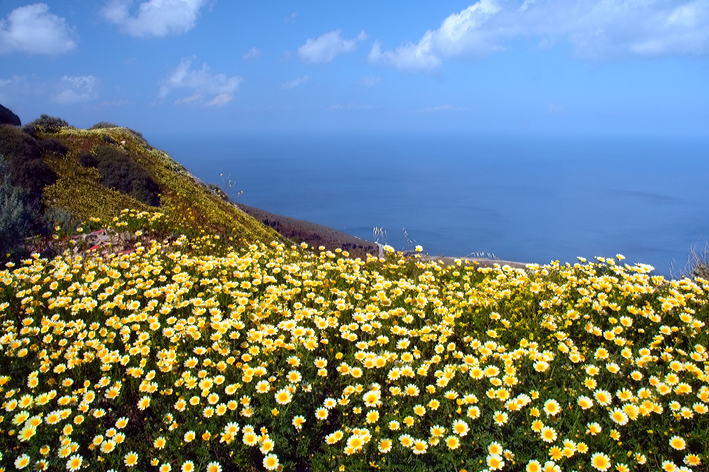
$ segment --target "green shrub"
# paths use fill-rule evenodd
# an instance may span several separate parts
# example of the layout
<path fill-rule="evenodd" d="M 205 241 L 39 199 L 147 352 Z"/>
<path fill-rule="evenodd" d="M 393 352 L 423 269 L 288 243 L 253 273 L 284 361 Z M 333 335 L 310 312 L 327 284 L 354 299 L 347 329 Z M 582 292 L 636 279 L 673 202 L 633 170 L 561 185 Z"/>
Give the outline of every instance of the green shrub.
<path fill-rule="evenodd" d="M 28 205 L 27 199 L 28 193 L 25 189 L 12 185 L 9 173 L 9 167 L 1 154 L 0 157 L 0 202 L 0 261 L 9 258 L 15 259 L 25 255 L 23 244 L 24 238 L 30 235 L 34 225 L 32 212 Z"/>
<path fill-rule="evenodd" d="M 96 166 L 101 176 L 101 184 L 130 196 L 143 203 L 153 206 L 160 206 L 159 196 L 160 188 L 142 167 L 130 159 L 123 152 L 112 146 L 97 146 L 95 153 L 98 162 Z"/>
<path fill-rule="evenodd" d="M 40 146 L 43 154 L 54 154 L 58 156 L 65 156 L 68 152 L 68 148 L 56 138 L 46 138 L 39 141 Z"/>
<path fill-rule="evenodd" d="M 114 140 L 111 136 L 107 135 L 103 135 L 102 138 L 102 140 L 108 144 L 118 145 L 118 142 Z"/>
<path fill-rule="evenodd" d="M 57 133 L 61 128 L 71 126 L 64 120 L 57 117 L 53 117 L 43 114 L 39 118 L 29 123 L 22 127 L 22 130 L 31 135 L 36 136 L 39 130 L 48 133 Z"/>
<path fill-rule="evenodd" d="M 99 161 L 98 160 L 95 155 L 88 151 L 82 151 L 78 156 L 78 160 L 80 164 L 84 167 L 97 167 Z"/>
<path fill-rule="evenodd" d="M 57 175 L 42 159 L 43 153 L 48 151 L 62 153 L 66 153 L 66 148 L 57 140 L 37 140 L 32 136 L 15 127 L 3 126 L 0 129 L 0 154 L 4 154 L 8 167 L 12 185 L 23 187 L 29 191 L 28 197 L 30 206 L 41 212 L 42 207 L 41 203 L 44 187 L 56 183 Z"/>
<path fill-rule="evenodd" d="M 3 154 L 8 163 L 13 161 L 22 159 L 27 160 L 41 158 L 42 150 L 35 138 L 18 127 L 6 126 L 0 128 L 0 154 Z"/>
<path fill-rule="evenodd" d="M 89 128 L 91 130 L 109 128 L 116 128 L 119 126 L 115 124 L 110 122 L 108 122 L 102 121 L 95 124 Z"/>

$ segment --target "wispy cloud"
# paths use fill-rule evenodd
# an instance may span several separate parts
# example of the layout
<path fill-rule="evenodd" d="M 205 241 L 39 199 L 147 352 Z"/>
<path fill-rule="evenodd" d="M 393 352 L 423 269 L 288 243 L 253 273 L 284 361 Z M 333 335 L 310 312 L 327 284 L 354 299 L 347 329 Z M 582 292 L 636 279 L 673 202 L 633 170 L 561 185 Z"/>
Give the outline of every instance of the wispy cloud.
<path fill-rule="evenodd" d="M 367 35 L 363 30 L 355 38 L 347 40 L 342 37 L 342 30 L 335 30 L 323 34 L 316 39 L 308 38 L 305 44 L 298 48 L 298 55 L 302 61 L 309 63 L 321 63 L 330 62 L 335 59 L 338 55 L 350 53 L 356 50 L 358 42 L 366 39 Z"/>
<path fill-rule="evenodd" d="M 609 60 L 637 57 L 650 58 L 654 57 L 709 54 L 709 3 L 705 0 L 655 0 L 633 1 L 561 0 L 525 0 L 522 5 L 513 0 L 479 0 L 461 11 L 445 18 L 437 29 L 426 31 L 417 43 L 407 42 L 394 49 L 386 49 L 376 40 L 368 56 L 371 63 L 407 70 L 430 70 L 440 67 L 445 59 L 477 60 L 508 48 L 513 39 L 520 37 L 536 37 L 540 48 L 549 48 L 559 41 L 569 41 L 574 54 L 580 60 Z"/>
<path fill-rule="evenodd" d="M 189 96 L 177 99 L 175 103 L 180 104 L 202 104 L 204 95 L 213 97 L 203 105 L 208 106 L 219 106 L 230 102 L 237 91 L 243 79 L 238 76 L 228 77 L 224 74 L 213 74 L 208 66 L 204 63 L 201 69 L 191 69 L 192 59 L 182 59 L 180 63 L 164 82 L 159 91 L 159 98 L 166 98 L 173 90 L 184 89 L 193 92 Z"/>
<path fill-rule="evenodd" d="M 49 7 L 42 3 L 38 3 L 17 8 L 11 11 L 6 19 L 0 19 L 0 55 L 15 52 L 34 54 L 59 55 L 70 51 L 77 47 L 77 35 L 74 28 L 67 26 L 66 20 L 49 12 Z"/>
<path fill-rule="evenodd" d="M 131 13 L 131 7 L 134 2 L 133 0 L 109 0 L 100 13 L 103 18 L 112 23 L 117 24 L 124 33 L 134 37 L 180 35 L 194 28 L 201 9 L 208 4 L 208 0 L 151 0 L 139 3 L 136 13 Z"/>
<path fill-rule="evenodd" d="M 37 96 L 46 94 L 46 88 L 42 82 L 35 77 L 22 76 L 18 75 L 14 75 L 6 79 L 0 79 L 0 102 L 7 104 L 11 100 L 17 100 L 21 97 L 26 96 Z"/>
<path fill-rule="evenodd" d="M 358 83 L 368 88 L 372 88 L 373 87 L 382 80 L 382 77 L 376 76 L 362 76 L 358 82 Z"/>
<path fill-rule="evenodd" d="M 250 50 L 245 53 L 242 57 L 242 59 L 247 60 L 251 60 L 256 59 L 260 57 L 262 52 L 261 49 L 260 49 L 256 47 L 252 47 Z"/>
<path fill-rule="evenodd" d="M 282 83 L 281 82 L 281 87 L 284 89 L 291 89 L 296 87 L 308 81 L 309 77 L 308 75 L 304 75 L 304 76 L 296 78 L 292 80 Z"/>
<path fill-rule="evenodd" d="M 67 105 L 94 100 L 97 96 L 96 90 L 97 80 L 92 74 L 87 76 L 63 76 L 60 80 L 58 87 L 59 90 L 52 96 L 51 100 L 55 103 Z"/>
<path fill-rule="evenodd" d="M 216 96 L 210 101 L 205 104 L 205 106 L 219 106 L 224 105 L 228 103 L 233 99 L 233 95 L 226 93 L 221 93 Z"/>
<path fill-rule="evenodd" d="M 297 16 L 298 16 L 298 12 L 292 12 L 284 17 L 284 22 L 289 23 L 295 23 Z"/>

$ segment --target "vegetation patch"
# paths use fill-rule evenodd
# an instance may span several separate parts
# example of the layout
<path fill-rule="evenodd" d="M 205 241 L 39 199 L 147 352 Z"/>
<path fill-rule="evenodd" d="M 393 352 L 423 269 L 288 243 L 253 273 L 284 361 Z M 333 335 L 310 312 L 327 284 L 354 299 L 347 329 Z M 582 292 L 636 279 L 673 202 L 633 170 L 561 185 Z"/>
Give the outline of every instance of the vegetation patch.
<path fill-rule="evenodd" d="M 95 149 L 96 167 L 101 175 L 100 183 L 107 187 L 129 195 L 137 200 L 150 206 L 156 207 L 160 205 L 160 188 L 142 167 L 138 165 L 125 154 L 114 146 L 102 145 Z"/>
<path fill-rule="evenodd" d="M 0 388 L 4 397 L 0 422 L 0 462 L 5 469 L 70 470 L 246 471 L 261 470 L 365 471 L 550 471 L 702 470 L 709 459 L 709 376 L 706 323 L 708 279 L 669 280 L 649 274 L 649 266 L 622 266 L 613 257 L 564 265 L 483 268 L 458 260 L 448 266 L 387 250 L 387 258 L 352 259 L 345 251 L 306 252 L 277 242 L 240 247 L 213 235 L 167 241 L 153 236 L 166 221 L 162 215 L 124 211 L 108 228 L 116 233 L 128 231 L 144 241 L 123 256 L 77 256 L 70 252 L 50 260 L 38 256 L 0 272 Z"/>

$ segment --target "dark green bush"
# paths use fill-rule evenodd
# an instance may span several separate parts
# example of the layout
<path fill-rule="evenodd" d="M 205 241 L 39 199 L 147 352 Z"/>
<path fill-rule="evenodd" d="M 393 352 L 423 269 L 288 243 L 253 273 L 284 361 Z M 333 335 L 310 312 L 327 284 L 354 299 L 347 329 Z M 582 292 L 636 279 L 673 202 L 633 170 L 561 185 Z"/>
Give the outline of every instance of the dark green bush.
<path fill-rule="evenodd" d="M 11 161 L 10 166 L 10 173 L 12 177 L 13 184 L 24 187 L 33 193 L 41 194 L 45 186 L 55 183 L 57 179 L 57 174 L 41 159 L 24 160 L 19 160 Z"/>
<path fill-rule="evenodd" d="M 34 137 L 24 132 L 20 128 L 11 126 L 0 126 L 0 154 L 3 154 L 8 162 L 19 159 L 27 160 L 32 159 L 36 159 L 41 157 L 42 150 L 37 141 Z"/>
<path fill-rule="evenodd" d="M 95 124 L 89 128 L 91 130 L 109 128 L 116 128 L 119 126 L 115 124 L 110 122 L 108 122 L 102 121 Z"/>
<path fill-rule="evenodd" d="M 111 136 L 107 135 L 103 135 L 102 138 L 103 141 L 109 144 L 118 145 L 118 142 L 114 140 Z"/>
<path fill-rule="evenodd" d="M 29 207 L 27 200 L 28 193 L 25 189 L 12 185 L 9 172 L 9 167 L 2 156 L 0 155 L 0 260 L 15 259 L 25 256 L 24 239 L 31 234 L 34 226 L 33 213 Z"/>
<path fill-rule="evenodd" d="M 41 212 L 41 203 L 44 186 L 55 183 L 58 175 L 41 159 L 44 152 L 63 152 L 64 147 L 60 142 L 41 140 L 42 146 L 35 138 L 16 127 L 2 126 L 0 130 L 0 154 L 4 154 L 12 185 L 23 187 L 29 191 L 28 197 L 34 208 Z"/>
<path fill-rule="evenodd" d="M 160 206 L 159 198 L 160 188 L 143 168 L 132 160 L 123 152 L 112 146 L 98 146 L 95 151 L 95 155 L 98 162 L 96 166 L 101 176 L 101 184 L 129 195 L 139 201 L 152 206 Z"/>
<path fill-rule="evenodd" d="M 80 164 L 84 167 L 97 167 L 99 162 L 95 155 L 88 151 L 82 151 L 78 156 L 78 160 Z"/>
<path fill-rule="evenodd" d="M 65 156 L 68 152 L 68 148 L 56 138 L 46 138 L 39 141 L 39 144 L 42 150 L 43 154 L 51 153 L 60 156 Z"/>
<path fill-rule="evenodd" d="M 69 127 L 70 125 L 63 119 L 57 117 L 53 117 L 43 114 L 39 118 L 29 123 L 22 127 L 22 130 L 31 135 L 36 136 L 38 131 L 43 131 L 47 133 L 56 133 L 63 127 Z"/>

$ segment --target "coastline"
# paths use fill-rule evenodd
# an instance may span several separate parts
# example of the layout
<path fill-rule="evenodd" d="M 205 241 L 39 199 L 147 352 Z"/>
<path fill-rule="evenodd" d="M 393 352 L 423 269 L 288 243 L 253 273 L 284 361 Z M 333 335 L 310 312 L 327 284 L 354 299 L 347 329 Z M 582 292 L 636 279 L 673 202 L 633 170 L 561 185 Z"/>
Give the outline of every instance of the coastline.
<path fill-rule="evenodd" d="M 307 243 L 309 246 L 316 247 L 324 246 L 327 250 L 333 250 L 339 248 L 349 253 L 351 257 L 359 257 L 366 260 L 367 254 L 382 258 L 384 254 L 384 245 L 353 236 L 326 226 L 307 221 L 276 214 L 254 207 L 238 203 L 232 202 L 235 206 L 262 223 L 270 227 L 286 238 L 299 242 Z M 487 258 L 422 255 L 422 259 L 441 261 L 445 266 L 454 264 L 456 260 L 468 261 L 481 267 L 507 266 L 524 270 L 528 264 L 519 262 Z M 414 255 L 413 251 L 404 251 L 404 253 Z"/>

